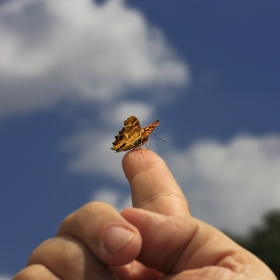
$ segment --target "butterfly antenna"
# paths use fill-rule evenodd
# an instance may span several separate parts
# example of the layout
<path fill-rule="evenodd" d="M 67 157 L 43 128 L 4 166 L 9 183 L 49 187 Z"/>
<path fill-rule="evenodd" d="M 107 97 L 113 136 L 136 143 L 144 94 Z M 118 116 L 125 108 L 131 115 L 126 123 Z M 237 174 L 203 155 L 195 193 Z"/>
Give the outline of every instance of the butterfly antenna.
<path fill-rule="evenodd" d="M 159 138 L 150 136 L 150 138 L 151 138 L 163 141 L 163 142 L 167 142 L 163 139 Z"/>

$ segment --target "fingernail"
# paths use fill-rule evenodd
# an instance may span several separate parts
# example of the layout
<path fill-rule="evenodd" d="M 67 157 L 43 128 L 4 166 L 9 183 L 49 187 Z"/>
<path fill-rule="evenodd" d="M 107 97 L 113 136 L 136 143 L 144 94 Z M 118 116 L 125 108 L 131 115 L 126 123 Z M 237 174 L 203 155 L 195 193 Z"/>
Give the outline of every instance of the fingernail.
<path fill-rule="evenodd" d="M 104 233 L 104 244 L 106 248 L 109 252 L 113 254 L 115 253 L 127 244 L 135 235 L 134 233 L 122 227 L 116 226 L 112 226 L 108 228 L 107 228 Z"/>

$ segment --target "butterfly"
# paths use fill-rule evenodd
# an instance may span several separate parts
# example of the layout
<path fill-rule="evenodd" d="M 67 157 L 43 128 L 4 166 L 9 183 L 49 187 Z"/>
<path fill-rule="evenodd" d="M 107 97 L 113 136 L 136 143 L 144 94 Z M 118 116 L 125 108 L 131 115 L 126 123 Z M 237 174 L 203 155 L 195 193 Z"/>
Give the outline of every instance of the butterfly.
<path fill-rule="evenodd" d="M 148 125 L 142 128 L 141 128 L 139 120 L 134 116 L 129 116 L 124 122 L 124 127 L 120 130 L 118 135 L 115 136 L 115 140 L 112 144 L 114 145 L 111 149 L 117 152 L 126 151 L 130 150 L 134 148 L 139 147 L 146 143 L 148 140 L 149 136 L 152 132 L 158 125 L 160 121 L 161 120 L 157 120 L 151 124 Z"/>

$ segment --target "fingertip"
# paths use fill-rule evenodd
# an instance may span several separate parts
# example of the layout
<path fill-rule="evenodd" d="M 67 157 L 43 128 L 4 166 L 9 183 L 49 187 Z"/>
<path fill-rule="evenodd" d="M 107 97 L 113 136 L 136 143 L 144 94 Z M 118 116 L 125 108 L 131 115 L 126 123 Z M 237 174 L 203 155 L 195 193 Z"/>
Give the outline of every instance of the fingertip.
<path fill-rule="evenodd" d="M 94 201 L 85 205 L 70 215 L 63 221 L 59 229 L 58 234 L 60 236 L 71 236 L 86 245 L 102 262 L 112 266 L 119 265 L 124 265 L 132 261 L 140 253 L 142 238 L 137 228 L 129 223 L 121 216 L 117 210 L 110 205 L 102 202 Z"/>
<path fill-rule="evenodd" d="M 163 159 L 160 157 L 154 152 L 150 150 L 146 149 L 138 148 L 140 149 L 134 149 L 124 155 L 122 162 L 123 169 L 128 181 L 131 181 L 135 175 L 136 175 L 146 169 L 152 168 L 155 167 L 162 167 L 167 168 L 167 167 Z"/>

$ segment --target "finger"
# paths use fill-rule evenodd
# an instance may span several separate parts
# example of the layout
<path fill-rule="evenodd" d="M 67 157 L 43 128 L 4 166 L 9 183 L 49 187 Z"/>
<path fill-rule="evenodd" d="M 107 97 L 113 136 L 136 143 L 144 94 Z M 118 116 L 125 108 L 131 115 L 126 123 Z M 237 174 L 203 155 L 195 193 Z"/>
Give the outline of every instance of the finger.
<path fill-rule="evenodd" d="M 163 160 L 156 154 L 150 150 L 142 149 L 135 149 L 125 155 L 123 159 L 123 169 L 131 187 L 133 206 L 139 208 L 167 215 L 185 215 L 189 214 L 189 208 L 185 197 L 177 183 Z"/>
<path fill-rule="evenodd" d="M 137 260 L 146 266 L 154 268 L 165 274 L 177 274 L 187 270 L 197 269 L 214 266 L 218 266 L 224 269 L 225 268 L 232 270 L 244 267 L 244 263 L 250 265 L 256 269 L 261 265 L 261 262 L 251 254 L 239 246 L 227 237 L 221 232 L 207 224 L 192 217 L 176 217 L 161 215 L 140 209 L 128 208 L 121 213 L 124 218 L 137 227 L 142 237 L 142 248 Z"/>
<path fill-rule="evenodd" d="M 61 280 L 55 275 L 46 267 L 42 265 L 37 264 L 35 265 L 31 265 L 23 269 L 19 272 L 13 277 L 13 280 L 39 280 L 37 279 L 44 280 Z"/>
<path fill-rule="evenodd" d="M 91 202 L 81 208 L 67 217 L 62 223 L 58 231 L 58 236 L 63 235 L 69 235 L 81 241 L 103 262 L 108 265 L 124 265 L 134 260 L 140 251 L 141 247 L 141 237 L 137 229 L 126 221 L 113 207 L 107 204 L 99 202 Z"/>
<path fill-rule="evenodd" d="M 66 236 L 60 236 L 47 240 L 37 247 L 32 253 L 28 262 L 29 270 L 30 275 L 30 269 L 40 265 L 41 269 L 39 272 L 37 268 L 35 276 L 30 279 L 64 279 L 70 280 L 95 279 L 116 279 L 115 275 L 111 271 L 108 267 L 104 264 L 91 252 L 87 246 L 80 241 L 72 237 Z M 49 278 L 46 277 L 50 274 Z"/>

